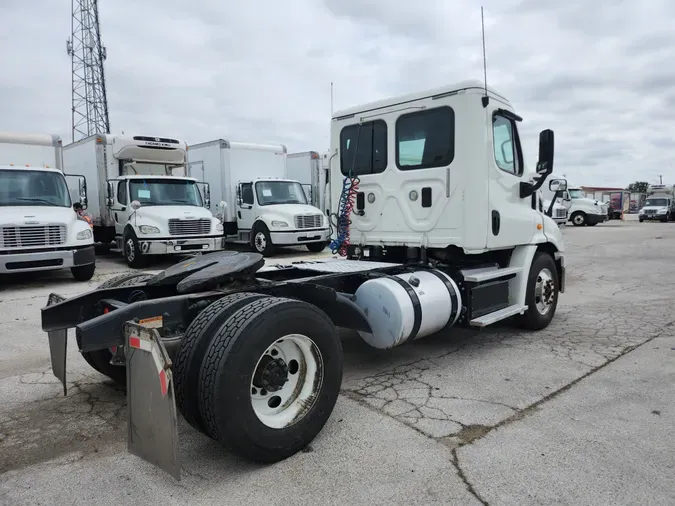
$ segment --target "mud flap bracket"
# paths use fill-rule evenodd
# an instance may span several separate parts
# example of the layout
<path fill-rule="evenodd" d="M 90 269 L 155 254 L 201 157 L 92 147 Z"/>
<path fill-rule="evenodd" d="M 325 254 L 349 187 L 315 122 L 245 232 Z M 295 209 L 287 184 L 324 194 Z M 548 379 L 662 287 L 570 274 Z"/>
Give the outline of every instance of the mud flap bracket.
<path fill-rule="evenodd" d="M 180 462 L 178 450 L 178 433 L 176 404 L 170 359 L 157 330 L 131 322 L 126 322 L 124 326 L 126 353 L 128 422 L 128 448 L 129 452 L 158 467 L 173 476 L 176 480 L 180 480 Z"/>

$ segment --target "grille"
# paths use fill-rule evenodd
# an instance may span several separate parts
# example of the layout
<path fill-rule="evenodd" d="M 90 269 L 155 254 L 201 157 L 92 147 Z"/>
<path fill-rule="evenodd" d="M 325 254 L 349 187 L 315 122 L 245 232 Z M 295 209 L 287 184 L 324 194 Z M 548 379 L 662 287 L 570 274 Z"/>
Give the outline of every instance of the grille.
<path fill-rule="evenodd" d="M 556 209 L 556 218 L 565 218 L 567 215 L 567 210 L 565 209 Z"/>
<path fill-rule="evenodd" d="M 297 229 L 301 229 L 320 228 L 322 224 L 322 214 L 314 214 L 312 215 L 295 215 L 295 226 Z"/>
<path fill-rule="evenodd" d="M 65 225 L 50 225 L 46 226 L 34 226 L 2 227 L 2 237 L 1 246 L 7 248 L 31 247 L 48 246 L 57 246 L 65 243 L 66 235 L 66 229 Z"/>
<path fill-rule="evenodd" d="M 207 219 L 197 219 L 193 220 L 177 219 L 169 219 L 169 231 L 170 235 L 206 235 L 210 233 L 211 221 Z"/>
<path fill-rule="evenodd" d="M 649 209 L 644 211 L 646 215 L 647 214 L 652 215 L 652 214 L 656 214 L 656 210 L 652 209 Z"/>

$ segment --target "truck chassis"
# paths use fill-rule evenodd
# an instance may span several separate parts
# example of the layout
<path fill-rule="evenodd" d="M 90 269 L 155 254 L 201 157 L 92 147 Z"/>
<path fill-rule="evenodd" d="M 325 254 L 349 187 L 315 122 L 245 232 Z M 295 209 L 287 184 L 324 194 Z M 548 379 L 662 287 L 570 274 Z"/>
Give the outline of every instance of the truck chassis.
<path fill-rule="evenodd" d="M 244 458 L 259 462 L 276 462 L 297 453 L 314 439 L 331 415 L 339 394 L 343 371 L 342 349 L 336 326 L 373 333 L 367 315 L 355 302 L 354 292 L 367 281 L 380 278 L 397 281 L 409 295 L 416 321 L 401 344 L 412 342 L 420 331 L 421 305 L 413 287 L 420 283 L 412 274 L 407 288 L 398 275 L 426 271 L 442 281 L 450 294 L 447 322 L 481 327 L 517 314 L 526 319 L 528 306 L 501 304 L 486 292 L 504 294 L 504 290 L 495 290 L 495 284 L 504 283 L 508 300 L 508 282 L 519 270 L 502 265 L 476 266 L 463 270 L 435 262 L 391 263 L 364 259 L 298 262 L 294 264 L 265 266 L 261 254 L 228 252 L 206 254 L 183 261 L 158 274 L 133 273 L 115 277 L 94 290 L 68 299 L 52 293 L 42 311 L 42 329 L 48 333 L 53 372 L 67 393 L 66 358 L 68 329 L 74 328 L 78 347 L 86 361 L 95 369 L 126 387 L 128 404 L 128 450 L 180 480 L 177 411 L 195 428 Z M 556 261 L 551 280 L 539 296 L 554 306 L 543 327 L 552 319 L 559 291 L 564 291 L 564 262 Z M 555 262 L 553 254 L 539 252 L 547 261 Z"/>

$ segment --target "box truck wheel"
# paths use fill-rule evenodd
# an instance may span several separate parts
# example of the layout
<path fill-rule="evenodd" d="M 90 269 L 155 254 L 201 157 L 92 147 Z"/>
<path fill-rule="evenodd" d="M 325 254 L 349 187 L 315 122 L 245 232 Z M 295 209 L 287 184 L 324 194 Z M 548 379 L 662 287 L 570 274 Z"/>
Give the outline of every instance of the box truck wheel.
<path fill-rule="evenodd" d="M 521 327 L 531 330 L 540 330 L 548 326 L 554 315 L 557 307 L 559 284 L 557 270 L 553 257 L 549 253 L 537 252 L 534 257 L 530 269 L 527 284 L 525 305 L 529 306 L 525 313 L 518 317 L 518 322 Z"/>
<path fill-rule="evenodd" d="M 272 256 L 276 250 L 271 238 L 269 231 L 264 223 L 260 222 L 254 224 L 251 241 L 253 249 L 264 256 Z"/>
<path fill-rule="evenodd" d="M 319 253 L 323 251 L 326 247 L 327 243 L 325 241 L 321 241 L 321 242 L 310 243 L 306 245 L 308 250 L 311 252 L 315 253 Z"/>
<path fill-rule="evenodd" d="M 266 297 L 243 306 L 217 330 L 204 357 L 199 378 L 199 407 L 205 424 L 216 439 L 236 454 L 253 461 L 271 463 L 290 457 L 308 445 L 321 430 L 333 411 L 341 387 L 343 368 L 343 354 L 340 340 L 334 325 L 324 312 L 305 302 L 290 299 Z"/>
<path fill-rule="evenodd" d="M 112 356 L 111 350 L 106 349 L 89 352 L 82 352 L 82 355 L 85 360 L 92 368 L 111 379 L 115 382 L 122 386 L 126 386 L 126 367 L 113 365 L 110 363 Z M 136 273 L 130 274 L 129 273 L 116 276 L 106 281 L 96 288 L 100 289 L 129 286 L 134 285 L 141 284 L 154 276 L 152 274 L 142 273 Z M 81 340 L 80 336 L 76 336 L 78 348 L 81 349 Z"/>
<path fill-rule="evenodd" d="M 137 239 L 135 233 L 131 230 L 128 229 L 124 231 L 123 238 L 123 255 L 129 267 L 134 268 L 138 268 L 142 266 L 144 259 Z"/>
<path fill-rule="evenodd" d="M 76 281 L 87 281 L 91 280 L 95 272 L 96 263 L 92 263 L 90 264 L 73 267 L 71 269 L 71 273 Z"/>
<path fill-rule="evenodd" d="M 197 397 L 199 378 L 199 373 L 205 353 L 215 332 L 239 309 L 267 295 L 248 292 L 242 292 L 229 295 L 217 300 L 205 308 L 189 325 L 180 343 L 172 368 L 174 374 L 176 401 L 179 410 L 188 423 L 201 432 L 209 436 L 213 437 L 206 429 L 200 413 Z"/>

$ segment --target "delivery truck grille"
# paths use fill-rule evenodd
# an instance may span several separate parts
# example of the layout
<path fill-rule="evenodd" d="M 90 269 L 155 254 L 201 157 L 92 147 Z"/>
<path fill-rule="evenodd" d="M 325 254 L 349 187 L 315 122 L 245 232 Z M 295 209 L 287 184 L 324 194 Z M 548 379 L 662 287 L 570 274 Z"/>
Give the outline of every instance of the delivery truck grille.
<path fill-rule="evenodd" d="M 5 248 L 35 247 L 42 246 L 57 246 L 65 243 L 66 235 L 66 227 L 63 225 L 50 225 L 46 226 L 33 226 L 3 227 L 0 245 Z"/>
<path fill-rule="evenodd" d="M 648 215 L 656 214 L 656 210 L 654 209 L 649 209 L 644 211 L 645 214 L 650 214 Z"/>
<path fill-rule="evenodd" d="M 180 219 L 169 219 L 169 231 L 170 235 L 205 235 L 210 233 L 211 221 L 208 219 L 196 219 L 192 220 Z"/>
<path fill-rule="evenodd" d="M 567 215 L 567 210 L 565 209 L 556 209 L 556 218 L 565 218 Z"/>
<path fill-rule="evenodd" d="M 316 214 L 312 215 L 295 215 L 295 227 L 298 229 L 303 229 L 320 228 L 322 224 L 322 214 Z"/>

